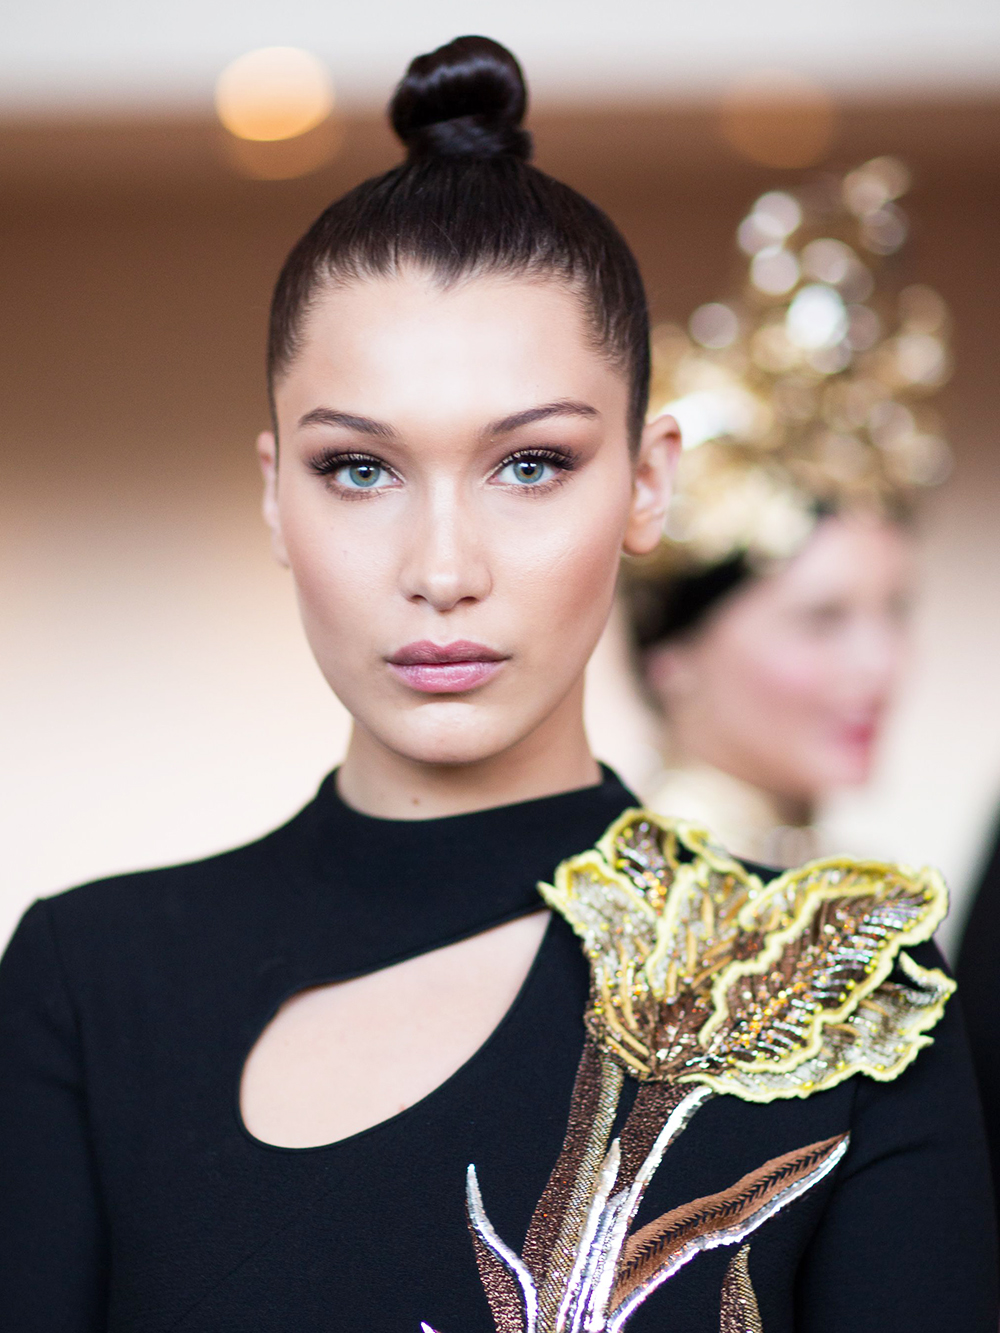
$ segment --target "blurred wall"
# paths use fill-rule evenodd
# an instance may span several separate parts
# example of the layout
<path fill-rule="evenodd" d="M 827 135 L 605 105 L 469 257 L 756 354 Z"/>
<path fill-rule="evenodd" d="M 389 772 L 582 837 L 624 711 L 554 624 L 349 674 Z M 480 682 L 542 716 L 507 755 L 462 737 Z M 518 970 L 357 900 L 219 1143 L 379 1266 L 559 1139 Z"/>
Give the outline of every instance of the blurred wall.
<path fill-rule="evenodd" d="M 667 5 L 661 0 L 629 0 L 611 10 L 597 0 L 467 0 L 380 0 L 380 5 L 328 6 L 307 0 L 86 0 L 36 0 L 6 6 L 0 56 L 0 106 L 209 104 L 215 74 L 229 60 L 254 47 L 292 43 L 313 50 L 329 63 L 341 95 L 355 104 L 378 105 L 414 53 L 429 50 L 460 33 L 486 32 L 516 51 L 531 73 L 534 90 L 582 99 L 646 100 L 664 93 L 705 95 L 754 67 L 778 65 L 795 69 L 837 90 L 997 88 L 1000 13 L 994 0 L 754 0 L 713 0 L 712 5 Z"/>
<path fill-rule="evenodd" d="M 266 421 L 261 369 L 268 292 L 286 249 L 327 199 L 396 157 L 380 121 L 357 116 L 345 123 L 343 148 L 331 167 L 303 179 L 268 183 L 239 177 L 213 124 L 197 119 L 10 121 L 0 128 L 0 243 L 2 419 L 2 716 L 0 937 L 31 898 L 99 874 L 200 855 L 256 835 L 295 811 L 343 748 L 347 721 L 307 655 L 286 574 L 273 564 L 259 517 L 253 438 Z M 851 849 L 937 862 L 961 889 L 972 872 L 982 832 L 1000 792 L 1000 567 L 997 349 L 1000 344 L 1000 102 L 854 104 L 842 109 L 833 161 L 846 166 L 882 152 L 899 152 L 914 168 L 916 185 L 905 206 L 916 224 L 905 262 L 946 296 L 955 313 L 957 372 L 943 399 L 958 463 L 953 480 L 928 508 L 919 661 L 872 791 L 843 802 L 830 817 Z M 589 193 L 615 216 L 639 253 L 657 316 L 683 320 L 700 302 L 727 294 L 737 263 L 730 244 L 735 223 L 757 192 L 794 177 L 745 163 L 722 144 L 711 107 L 631 107 L 623 110 L 542 112 L 534 119 L 541 164 Z M 606 672 L 597 679 L 589 710 L 598 747 L 628 770 L 641 762 L 642 716 L 630 708 L 624 725 Z"/>

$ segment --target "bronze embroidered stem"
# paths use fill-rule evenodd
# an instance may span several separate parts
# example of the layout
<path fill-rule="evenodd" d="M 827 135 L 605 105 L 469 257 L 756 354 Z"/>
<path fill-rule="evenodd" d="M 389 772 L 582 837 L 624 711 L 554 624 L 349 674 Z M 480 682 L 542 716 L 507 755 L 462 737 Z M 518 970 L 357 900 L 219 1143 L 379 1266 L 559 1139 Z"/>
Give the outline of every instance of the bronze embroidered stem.
<path fill-rule="evenodd" d="M 618 1180 L 619 1188 L 630 1187 L 672 1111 L 676 1108 L 691 1089 L 687 1086 L 660 1082 L 647 1082 L 640 1085 L 627 1121 L 621 1133 L 621 1163 Z"/>
<path fill-rule="evenodd" d="M 622 1067 L 587 1039 L 574 1088 L 573 1101 L 563 1149 L 533 1217 L 522 1255 L 539 1283 L 539 1308 L 544 1322 L 554 1320 L 573 1265 L 594 1192 L 595 1183 L 605 1159 L 624 1080 Z"/>
<path fill-rule="evenodd" d="M 749 1273 L 750 1245 L 743 1245 L 728 1265 L 722 1291 L 720 1318 L 720 1333 L 764 1333 L 756 1297 Z"/>
<path fill-rule="evenodd" d="M 473 1229 L 472 1236 L 476 1260 L 484 1290 L 487 1296 L 497 1333 L 526 1333 L 522 1294 L 516 1279 L 485 1244 L 480 1239 Z"/>

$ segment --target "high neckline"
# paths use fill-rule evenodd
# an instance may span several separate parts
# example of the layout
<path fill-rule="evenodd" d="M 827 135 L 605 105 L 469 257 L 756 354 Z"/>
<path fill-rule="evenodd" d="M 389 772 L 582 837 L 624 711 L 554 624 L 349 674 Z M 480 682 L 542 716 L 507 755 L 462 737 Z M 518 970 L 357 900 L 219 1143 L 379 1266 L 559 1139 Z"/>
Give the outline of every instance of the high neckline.
<path fill-rule="evenodd" d="M 528 801 L 450 816 L 417 821 L 385 819 L 361 813 L 346 804 L 337 791 L 335 771 L 325 779 L 314 800 L 300 816 L 309 830 L 320 892 L 329 896 L 344 932 L 343 955 L 359 971 L 448 944 L 542 907 L 537 882 L 550 881 L 559 862 L 592 846 L 620 813 L 639 802 L 610 769 L 602 766 L 601 782 L 588 787 Z"/>

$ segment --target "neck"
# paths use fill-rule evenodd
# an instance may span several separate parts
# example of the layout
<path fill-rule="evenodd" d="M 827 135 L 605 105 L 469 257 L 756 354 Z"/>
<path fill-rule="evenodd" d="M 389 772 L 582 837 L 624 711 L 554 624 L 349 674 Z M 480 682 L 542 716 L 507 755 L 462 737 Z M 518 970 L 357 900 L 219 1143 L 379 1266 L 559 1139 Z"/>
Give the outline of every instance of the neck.
<path fill-rule="evenodd" d="M 346 803 L 362 813 L 389 819 L 416 820 L 438 818 L 525 801 L 595 785 L 600 781 L 600 770 L 590 751 L 583 724 L 581 687 L 549 718 L 527 736 L 498 753 L 466 762 L 434 763 L 407 756 L 391 749 L 358 723 L 354 724 L 346 756 L 338 774 L 338 791 Z"/>

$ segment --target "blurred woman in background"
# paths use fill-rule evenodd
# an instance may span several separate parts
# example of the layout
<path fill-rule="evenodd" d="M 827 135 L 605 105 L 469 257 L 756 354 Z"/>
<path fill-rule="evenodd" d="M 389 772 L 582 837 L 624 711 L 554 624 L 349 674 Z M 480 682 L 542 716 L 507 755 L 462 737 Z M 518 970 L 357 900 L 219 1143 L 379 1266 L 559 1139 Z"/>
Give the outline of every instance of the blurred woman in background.
<path fill-rule="evenodd" d="M 905 219 L 894 200 L 906 185 L 901 164 L 884 158 L 800 195 L 775 191 L 760 198 L 738 230 L 739 245 L 752 256 L 746 288 L 737 302 L 703 305 L 691 319 L 691 337 L 670 326 L 658 331 L 654 345 L 654 408 L 674 412 L 686 447 L 665 540 L 654 556 L 627 563 L 624 582 L 641 680 L 663 723 L 664 771 L 648 785 L 651 807 L 707 825 L 731 851 L 766 864 L 791 865 L 824 850 L 815 822 L 824 801 L 838 790 L 863 784 L 871 774 L 881 730 L 905 663 L 915 551 L 909 519 L 916 491 L 942 477 L 948 457 L 925 401 L 947 375 L 946 316 L 940 297 L 925 287 L 902 285 L 879 266 L 905 239 Z"/>
<path fill-rule="evenodd" d="M 633 604 L 644 680 L 664 719 L 664 751 L 671 761 L 649 798 L 652 808 L 703 823 L 734 853 L 765 864 L 790 865 L 820 854 L 822 841 L 813 823 L 824 800 L 838 790 L 864 783 L 871 773 L 877 741 L 907 654 L 907 617 L 912 571 L 911 535 L 902 524 L 870 516 L 845 514 L 824 517 L 799 552 L 755 575 L 729 565 L 665 586 L 661 602 L 647 586 Z"/>

